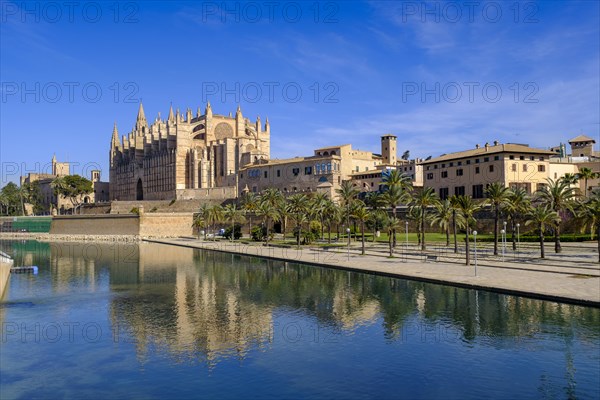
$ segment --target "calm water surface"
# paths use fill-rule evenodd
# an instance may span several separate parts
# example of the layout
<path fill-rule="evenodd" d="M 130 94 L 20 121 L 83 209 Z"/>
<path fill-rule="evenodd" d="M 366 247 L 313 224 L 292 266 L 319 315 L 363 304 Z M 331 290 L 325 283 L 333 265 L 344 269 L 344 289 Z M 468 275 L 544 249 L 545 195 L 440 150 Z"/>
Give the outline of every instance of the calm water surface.
<path fill-rule="evenodd" d="M 0 309 L 0 398 L 371 398 L 565 398 L 600 399 L 600 310 L 480 291 L 324 269 L 303 265 L 146 243 L 132 245 L 60 244 L 0 241 L 0 249 L 14 255 L 17 265 L 39 265 L 39 275 L 12 275 Z"/>

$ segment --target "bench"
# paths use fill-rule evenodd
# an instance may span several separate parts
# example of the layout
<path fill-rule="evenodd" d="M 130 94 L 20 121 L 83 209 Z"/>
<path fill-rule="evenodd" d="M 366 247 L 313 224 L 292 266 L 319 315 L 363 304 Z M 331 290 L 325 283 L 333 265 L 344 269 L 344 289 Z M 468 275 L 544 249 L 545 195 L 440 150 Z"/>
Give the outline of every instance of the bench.
<path fill-rule="evenodd" d="M 426 259 L 427 263 L 429 261 L 437 261 L 438 257 L 437 255 L 426 255 Z"/>

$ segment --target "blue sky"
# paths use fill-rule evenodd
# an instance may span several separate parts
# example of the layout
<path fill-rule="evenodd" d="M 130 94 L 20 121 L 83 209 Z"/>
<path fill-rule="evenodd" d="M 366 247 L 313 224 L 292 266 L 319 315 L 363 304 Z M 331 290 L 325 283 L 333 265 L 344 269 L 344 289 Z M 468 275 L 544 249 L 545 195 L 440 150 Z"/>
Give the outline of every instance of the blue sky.
<path fill-rule="evenodd" d="M 75 163 L 73 172 L 87 175 L 98 166 L 107 180 L 109 144 L 114 121 L 122 136 L 133 128 L 140 98 L 150 121 L 160 112 L 165 118 L 171 102 L 175 108 L 203 109 L 209 99 L 215 113 L 229 114 L 240 104 L 244 116 L 271 120 L 271 157 L 280 158 L 311 154 L 316 147 L 346 143 L 365 150 L 379 151 L 379 135 L 392 132 L 398 136 L 400 153 L 409 149 L 413 157 L 435 156 L 496 140 L 547 148 L 583 133 L 600 141 L 600 10 L 598 1 L 496 2 L 404 2 L 381 1 L 307 2 L 217 2 L 79 2 L 73 7 L 67 2 L 8 2 L 0 0 L 0 19 L 0 156 L 2 164 L 2 185 L 24 173 L 47 170 L 53 152 L 59 160 Z"/>

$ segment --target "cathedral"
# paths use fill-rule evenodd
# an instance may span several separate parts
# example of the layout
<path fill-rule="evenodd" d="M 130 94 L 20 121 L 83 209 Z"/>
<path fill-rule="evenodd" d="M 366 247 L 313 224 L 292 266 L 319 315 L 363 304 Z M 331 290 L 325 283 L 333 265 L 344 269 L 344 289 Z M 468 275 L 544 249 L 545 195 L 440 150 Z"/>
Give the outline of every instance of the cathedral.
<path fill-rule="evenodd" d="M 238 171 L 244 166 L 268 160 L 270 155 L 270 126 L 267 118 L 263 127 L 259 116 L 254 123 L 243 116 L 239 106 L 234 116 L 214 115 L 209 102 L 202 115 L 199 108 L 195 116 L 190 108 L 183 114 L 178 111 L 174 113 L 171 106 L 167 120 L 161 119 L 160 112 L 152 124 L 148 124 L 141 102 L 134 129 L 120 139 L 115 122 L 110 147 L 110 200 L 152 200 L 191 199 L 211 197 L 238 197 Z"/>

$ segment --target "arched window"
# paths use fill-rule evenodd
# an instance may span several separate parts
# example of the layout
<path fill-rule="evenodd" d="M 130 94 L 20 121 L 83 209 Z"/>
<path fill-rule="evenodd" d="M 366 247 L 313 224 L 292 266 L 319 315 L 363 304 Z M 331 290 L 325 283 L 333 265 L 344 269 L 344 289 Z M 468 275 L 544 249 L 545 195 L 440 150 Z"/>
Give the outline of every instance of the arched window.
<path fill-rule="evenodd" d="M 331 151 L 330 155 L 331 154 L 332 155 L 336 155 L 336 152 L 335 151 Z"/>
<path fill-rule="evenodd" d="M 319 178 L 318 182 L 328 182 L 328 181 L 327 177 L 323 176 Z"/>

